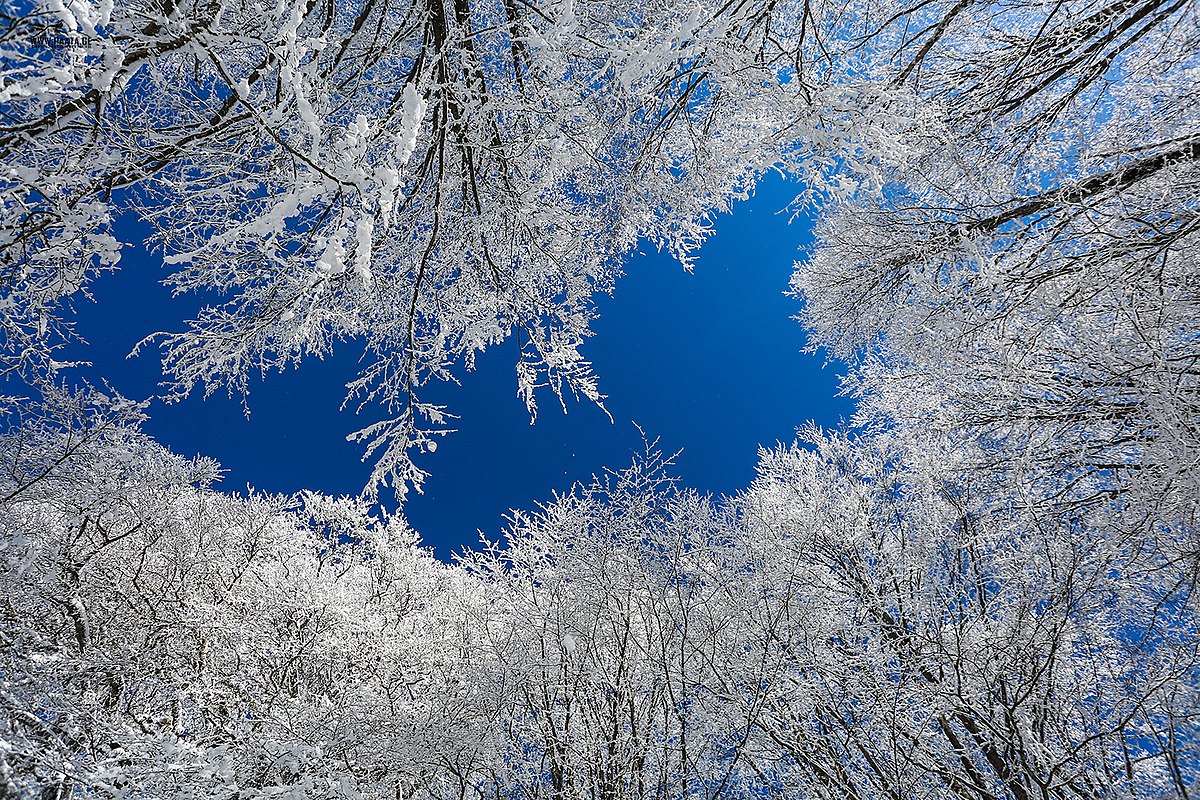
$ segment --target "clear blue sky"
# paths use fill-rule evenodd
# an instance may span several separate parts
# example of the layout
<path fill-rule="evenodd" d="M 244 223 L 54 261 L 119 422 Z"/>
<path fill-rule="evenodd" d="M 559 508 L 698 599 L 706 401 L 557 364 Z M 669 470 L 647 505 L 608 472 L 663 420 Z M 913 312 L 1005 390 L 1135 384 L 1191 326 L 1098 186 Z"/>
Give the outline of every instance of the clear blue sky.
<path fill-rule="evenodd" d="M 798 301 L 784 296 L 793 261 L 810 238 L 807 224 L 777 213 L 794 194 L 777 178 L 770 178 L 753 198 L 717 221 L 716 234 L 703 246 L 694 275 L 654 251 L 632 257 L 613 297 L 599 298 L 600 317 L 583 352 L 593 363 L 614 422 L 591 404 L 569 402 L 566 416 L 551 393 L 541 397 L 538 421 L 533 427 L 515 389 L 513 342 L 484 353 L 475 371 L 461 375 L 462 384 L 426 389 L 426 398 L 448 405 L 460 418 L 436 451 L 417 462 L 431 473 L 422 496 L 411 492 L 403 513 L 441 557 L 478 541 L 477 529 L 497 537 L 509 508 L 530 508 L 607 467 L 622 468 L 642 445 L 636 422 L 667 451 L 682 450 L 676 469 L 685 485 L 716 494 L 736 493 L 753 479 L 758 445 L 792 440 L 795 428 L 809 420 L 831 427 L 852 412 L 848 399 L 836 397 L 838 368 L 800 352 L 806 340 L 794 316 Z M 177 453 L 215 456 L 228 472 L 221 488 L 293 492 L 306 487 L 336 494 L 358 493 L 369 473 L 358 446 L 345 441 L 345 435 L 363 424 L 349 412 L 338 413 L 346 382 L 354 376 L 359 353 L 347 345 L 334 358 L 310 363 L 251 385 L 249 420 L 242 415 L 240 401 L 220 394 L 203 401 L 198 394 L 175 406 L 153 402 L 146 430 Z M 94 287 L 97 304 L 79 300 L 79 331 L 92 345 L 76 354 L 95 364 L 82 373 L 95 382 L 103 376 L 121 393 L 136 400 L 152 396 L 161 377 L 155 350 L 125 360 L 134 343 L 153 330 L 177 330 L 197 306 L 194 298 L 173 299 L 158 282 L 164 274 L 158 260 L 135 247 L 124 252 L 120 272 L 100 277 Z"/>

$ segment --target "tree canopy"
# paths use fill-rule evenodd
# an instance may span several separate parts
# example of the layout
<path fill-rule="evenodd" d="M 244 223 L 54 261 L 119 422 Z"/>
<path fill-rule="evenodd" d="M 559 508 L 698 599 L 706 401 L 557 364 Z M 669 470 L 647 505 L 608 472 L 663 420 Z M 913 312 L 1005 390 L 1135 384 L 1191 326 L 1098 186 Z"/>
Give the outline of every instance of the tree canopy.
<path fill-rule="evenodd" d="M 22 0 L 0 9 L 0 366 L 27 397 L 4 398 L 0 459 L 0 785 L 10 797 L 367 798 L 610 800 L 689 798 L 1056 800 L 1193 796 L 1200 785 L 1200 640 L 1197 636 L 1200 304 L 1200 7 L 1186 0 L 654 2 L 207 0 L 201 3 Z M 120 258 L 115 219 L 133 213 L 150 223 L 173 285 L 212 302 L 185 330 L 157 336 L 174 393 L 245 387 L 248 371 L 289 366 L 350 339 L 367 354 L 347 401 L 382 403 L 388 419 L 357 434 L 377 460 L 373 483 L 419 484 L 413 450 L 434 450 L 448 411 L 420 400 L 420 390 L 509 336 L 517 338 L 516 385 L 532 411 L 540 389 L 604 399 L 578 346 L 629 250 L 645 239 L 688 261 L 711 221 L 773 168 L 797 179 L 797 207 L 818 214 L 818 245 L 797 264 L 792 286 L 816 346 L 847 361 L 860 412 L 849 431 L 805 430 L 795 444 L 762 451 L 759 478 L 738 496 L 716 501 L 679 487 L 653 444 L 632 465 L 515 518 L 503 538 L 446 565 L 433 560 L 399 515 L 370 510 L 369 497 L 225 495 L 212 488 L 216 464 L 177 457 L 140 431 L 145 406 L 90 388 L 71 388 L 56 353 L 72 335 L 70 301 Z"/>

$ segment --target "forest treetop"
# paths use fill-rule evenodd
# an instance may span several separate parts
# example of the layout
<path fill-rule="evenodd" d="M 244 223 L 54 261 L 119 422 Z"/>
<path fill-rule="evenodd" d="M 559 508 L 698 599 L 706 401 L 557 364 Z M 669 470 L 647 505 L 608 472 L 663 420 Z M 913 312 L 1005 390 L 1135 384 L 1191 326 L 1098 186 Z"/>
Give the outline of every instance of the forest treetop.
<path fill-rule="evenodd" d="M 483 800 L 814 800 L 1190 798 L 1200 785 L 1200 525 L 1200 4 L 1186 0 L 954 0 L 589 2 L 329 0 L 163 3 L 18 0 L 0 11 L 0 364 L 37 399 L 4 399 L 0 459 L 0 789 L 7 796 Z M 860 408 L 854 433 L 807 431 L 799 444 L 761 453 L 760 476 L 741 496 L 719 503 L 679 489 L 652 448 L 629 469 L 514 519 L 505 543 L 437 564 L 398 515 L 372 520 L 362 498 L 228 496 L 209 488 L 216 464 L 174 456 L 140 431 L 144 406 L 66 383 L 56 355 L 72 335 L 69 300 L 118 260 L 121 213 L 148 220 L 174 287 L 217 299 L 182 331 L 159 337 L 173 394 L 246 387 L 247 374 L 325 355 L 336 340 L 361 342 L 367 356 L 347 402 L 382 404 L 387 419 L 358 433 L 377 460 L 372 483 L 419 484 L 412 449 L 433 450 L 448 413 L 419 399 L 420 388 L 510 336 L 518 337 L 517 388 L 532 410 L 538 389 L 603 399 L 579 346 L 626 253 L 643 237 L 687 261 L 712 219 L 772 168 L 800 179 L 800 200 L 818 208 L 817 243 L 791 282 L 813 341 L 847 361 Z"/>

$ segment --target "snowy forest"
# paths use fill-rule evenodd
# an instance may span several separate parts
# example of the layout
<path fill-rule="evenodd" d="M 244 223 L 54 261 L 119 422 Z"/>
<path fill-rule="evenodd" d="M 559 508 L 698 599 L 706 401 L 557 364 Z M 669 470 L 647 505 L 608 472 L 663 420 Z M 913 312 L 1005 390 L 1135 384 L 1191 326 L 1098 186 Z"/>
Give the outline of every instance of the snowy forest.
<path fill-rule="evenodd" d="M 0 797 L 240 800 L 1047 800 L 1196 798 L 1200 784 L 1200 5 L 1192 0 L 45 0 L 0 0 L 0 614 Z M 858 412 L 841 430 L 801 427 L 793 444 L 762 450 L 756 479 L 735 497 L 714 499 L 683 487 L 653 440 L 630 463 L 514 517 L 507 531 L 450 563 L 434 559 L 398 509 L 380 510 L 378 490 L 420 487 L 452 414 L 425 393 L 504 341 L 529 413 L 564 396 L 602 403 L 602 380 L 580 353 L 597 309 L 638 247 L 661 247 L 687 266 L 713 226 L 770 171 L 795 182 L 795 210 L 816 218 L 816 245 L 797 262 L 790 289 L 815 351 L 843 361 Z M 361 497 L 220 492 L 215 461 L 177 456 L 142 431 L 147 405 L 75 380 L 63 349 L 76 337 L 72 309 L 99 274 L 119 268 L 122 214 L 145 221 L 170 286 L 208 303 L 183 330 L 142 342 L 160 354 L 168 395 L 246 390 L 248 378 L 352 345 L 363 355 L 346 402 L 382 415 L 354 436 L 374 469 Z"/>

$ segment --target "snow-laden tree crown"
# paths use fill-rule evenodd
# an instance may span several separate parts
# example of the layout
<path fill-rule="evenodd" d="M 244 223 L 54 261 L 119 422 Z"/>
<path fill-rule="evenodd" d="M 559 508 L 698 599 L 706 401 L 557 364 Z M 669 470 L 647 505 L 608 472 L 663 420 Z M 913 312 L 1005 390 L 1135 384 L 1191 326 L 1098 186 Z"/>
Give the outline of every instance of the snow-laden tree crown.
<path fill-rule="evenodd" d="M 16 397 L 3 398 L 0 467 L 0 794 L 14 797 L 464 800 L 815 800 L 1189 798 L 1200 790 L 1200 664 L 1196 589 L 1200 576 L 1200 6 L 1190 0 L 601 2 L 520 0 L 119 2 L 16 0 L 0 8 L 0 362 Z M 510 336 L 517 340 L 516 386 L 532 410 L 540 391 L 604 399 L 580 348 L 594 313 L 591 299 L 619 277 L 623 257 L 643 238 L 687 261 L 721 212 L 772 168 L 797 178 L 799 202 L 818 213 L 818 242 L 792 280 L 812 340 L 847 362 L 860 411 L 849 432 L 805 431 L 797 444 L 762 453 L 759 478 L 739 496 L 717 502 L 678 488 L 652 446 L 632 466 L 515 520 L 502 540 L 448 565 L 432 560 L 399 516 L 371 517 L 366 499 L 224 495 L 211 488 L 217 465 L 175 457 L 140 431 L 144 406 L 88 388 L 70 388 L 58 351 L 72 336 L 70 301 L 120 258 L 119 215 L 149 221 L 173 285 L 212 301 L 184 330 L 155 336 L 174 395 L 245 386 L 249 372 L 291 365 L 349 339 L 366 354 L 347 402 L 381 405 L 386 419 L 358 433 L 377 464 L 372 484 L 419 485 L 412 453 L 434 450 L 448 412 L 421 399 L 421 390 Z"/>

